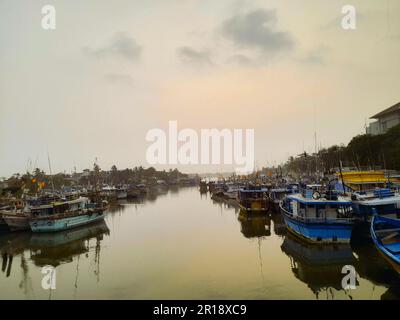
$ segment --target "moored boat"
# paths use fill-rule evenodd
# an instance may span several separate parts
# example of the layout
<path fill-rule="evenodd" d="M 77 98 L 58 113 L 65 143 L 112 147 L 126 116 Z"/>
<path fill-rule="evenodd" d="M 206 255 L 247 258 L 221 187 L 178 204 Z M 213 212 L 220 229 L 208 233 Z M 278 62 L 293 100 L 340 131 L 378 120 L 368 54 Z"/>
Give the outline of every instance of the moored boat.
<path fill-rule="evenodd" d="M 322 189 L 316 190 L 316 185 L 311 188 L 303 190 L 302 193 L 287 195 L 280 205 L 281 212 L 283 213 L 285 223 L 289 231 L 309 242 L 314 243 L 328 244 L 333 243 L 348 243 L 350 242 L 354 220 L 350 199 L 338 196 L 330 191 L 325 194 L 321 194 Z"/>
<path fill-rule="evenodd" d="M 289 188 L 285 188 L 281 187 L 283 188 L 273 188 L 269 189 L 269 198 L 271 205 L 274 210 L 279 212 L 279 205 L 280 203 L 287 194 L 292 193 L 293 189 Z"/>
<path fill-rule="evenodd" d="M 371 222 L 370 230 L 372 239 L 377 249 L 383 256 L 393 267 L 396 271 L 400 273 L 400 220 L 391 218 L 374 215 Z"/>
<path fill-rule="evenodd" d="M 9 226 L 5 218 L 5 217 L 11 215 L 9 214 L 14 214 L 22 212 L 24 207 L 24 201 L 20 199 L 17 199 L 14 198 L 10 199 L 6 199 L 6 203 L 5 205 L 3 204 L 0 208 L 0 230 L 3 229 L 9 229 Z"/>
<path fill-rule="evenodd" d="M 3 213 L 3 218 L 11 231 L 18 231 L 29 230 L 30 228 L 29 222 L 31 217 L 31 216 L 29 212 L 6 212 L 8 213 Z"/>
<path fill-rule="evenodd" d="M 118 200 L 125 199 L 127 198 L 128 194 L 128 187 L 123 185 L 121 186 L 117 186 L 116 189 L 116 197 Z"/>
<path fill-rule="evenodd" d="M 103 204 L 99 206 L 93 203 L 90 203 L 88 198 L 82 197 L 74 200 L 61 202 L 56 202 L 49 204 L 31 208 L 31 214 L 32 216 L 29 222 L 30 227 L 33 232 L 52 232 L 65 230 L 84 225 L 97 221 L 104 220 L 104 215 L 103 213 L 106 208 Z"/>
<path fill-rule="evenodd" d="M 5 213 L 1 212 L 0 213 L 0 230 L 3 229 L 7 228 L 7 224 L 5 220 L 4 219 L 3 214 Z"/>
<path fill-rule="evenodd" d="M 224 197 L 227 199 L 236 199 L 237 197 L 238 191 L 240 188 L 240 187 L 233 183 L 228 183 L 230 184 L 226 184 L 225 189 L 223 193 Z"/>
<path fill-rule="evenodd" d="M 238 201 L 240 208 L 244 211 L 249 213 L 252 212 L 266 212 L 269 207 L 268 195 L 267 194 L 268 190 L 264 188 L 254 186 L 250 186 L 250 187 L 239 189 L 238 194 Z"/>
<path fill-rule="evenodd" d="M 367 191 L 357 191 L 352 194 L 353 209 L 357 217 L 362 221 L 366 222 L 370 222 L 373 215 L 377 214 L 381 216 L 383 215 L 389 217 L 396 218 L 400 213 L 400 195 L 392 190 L 384 188 L 386 189 L 378 189 Z"/>

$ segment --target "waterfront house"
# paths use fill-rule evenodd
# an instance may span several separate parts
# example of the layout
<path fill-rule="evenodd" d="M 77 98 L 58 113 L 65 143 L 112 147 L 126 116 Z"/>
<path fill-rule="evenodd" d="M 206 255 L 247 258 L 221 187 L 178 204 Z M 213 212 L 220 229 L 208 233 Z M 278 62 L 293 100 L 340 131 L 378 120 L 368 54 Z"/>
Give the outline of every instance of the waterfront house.
<path fill-rule="evenodd" d="M 366 133 L 373 135 L 383 134 L 387 132 L 391 128 L 399 124 L 400 122 L 400 102 L 378 113 L 370 118 L 377 120 L 371 123 L 366 129 Z"/>

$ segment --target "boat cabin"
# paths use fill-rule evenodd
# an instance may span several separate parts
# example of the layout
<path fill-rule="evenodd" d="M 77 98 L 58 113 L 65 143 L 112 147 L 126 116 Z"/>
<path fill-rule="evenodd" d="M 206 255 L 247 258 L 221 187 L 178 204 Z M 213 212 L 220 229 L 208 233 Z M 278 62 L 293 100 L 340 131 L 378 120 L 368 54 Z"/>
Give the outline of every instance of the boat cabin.
<path fill-rule="evenodd" d="M 327 220 L 346 218 L 350 218 L 352 213 L 351 201 L 343 200 L 340 199 L 336 200 L 328 200 L 324 198 L 315 199 L 311 197 L 304 197 L 299 194 L 294 195 L 288 195 L 285 200 L 286 209 L 295 217 L 303 218 L 308 219 L 329 219 Z"/>
<path fill-rule="evenodd" d="M 377 189 L 372 192 L 359 191 L 352 194 L 353 206 L 355 212 L 362 217 L 366 218 L 371 216 L 375 214 L 392 216 L 395 218 L 400 216 L 400 195 L 389 189 Z"/>
<path fill-rule="evenodd" d="M 81 197 L 77 199 L 69 201 L 59 202 L 54 202 L 51 204 L 38 206 L 30 208 L 31 214 L 36 217 L 46 216 L 51 215 L 63 213 L 70 212 L 80 211 L 88 208 L 89 204 L 88 198 Z"/>

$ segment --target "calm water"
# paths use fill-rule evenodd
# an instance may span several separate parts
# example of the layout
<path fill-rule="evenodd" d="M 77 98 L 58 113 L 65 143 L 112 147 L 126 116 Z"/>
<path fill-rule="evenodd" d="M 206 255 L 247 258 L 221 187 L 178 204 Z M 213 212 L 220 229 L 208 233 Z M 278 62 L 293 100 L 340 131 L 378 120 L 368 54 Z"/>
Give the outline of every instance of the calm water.
<path fill-rule="evenodd" d="M 235 207 L 211 200 L 209 194 L 200 194 L 197 188 L 185 188 L 152 195 L 138 203 L 123 202 L 108 212 L 104 223 L 60 233 L 47 235 L 24 233 L 0 233 L 0 249 L 2 253 L 2 271 L 0 275 L 0 298 L 33 299 L 258 299 L 381 299 L 400 298 L 400 278 L 377 253 L 372 244 L 338 247 L 320 247 L 307 246 L 285 233 L 284 222 L 279 214 L 249 218 L 239 213 Z M 357 289 L 345 292 L 341 287 L 341 268 L 347 264 L 355 265 L 357 273 Z M 42 280 L 41 267 L 47 265 L 56 266 L 56 290 L 43 290 L 41 284 Z"/>

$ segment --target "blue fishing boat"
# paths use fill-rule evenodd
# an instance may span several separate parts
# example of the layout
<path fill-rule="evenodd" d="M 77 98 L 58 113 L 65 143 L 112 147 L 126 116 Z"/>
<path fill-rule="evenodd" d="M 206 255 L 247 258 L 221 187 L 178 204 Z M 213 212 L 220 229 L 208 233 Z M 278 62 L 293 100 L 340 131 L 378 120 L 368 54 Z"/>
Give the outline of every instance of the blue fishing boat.
<path fill-rule="evenodd" d="M 389 263 L 393 266 L 396 271 L 400 273 L 400 220 L 374 215 L 372 219 L 370 230 L 373 241 L 375 245 L 378 250 Z"/>
<path fill-rule="evenodd" d="M 104 218 L 104 211 L 107 207 L 103 204 L 99 206 L 93 203 L 90 203 L 89 199 L 84 197 L 79 197 L 79 198 L 67 201 L 60 201 L 31 208 L 31 217 L 29 223 L 30 227 L 33 232 L 52 232 L 66 230 L 105 219 Z"/>
<path fill-rule="evenodd" d="M 397 217 L 398 214 L 400 214 L 400 195 L 394 191 L 389 189 L 384 189 L 379 189 L 364 191 L 357 191 L 353 193 L 351 197 L 353 203 L 353 207 L 356 217 L 360 220 L 366 222 L 370 222 L 373 215 L 377 214 L 381 216 L 393 217 Z"/>
<path fill-rule="evenodd" d="M 288 195 L 285 198 L 280 204 L 280 208 L 283 215 L 288 230 L 294 234 L 307 241 L 313 243 L 329 244 L 334 243 L 350 243 L 354 219 L 352 212 L 352 203 L 350 199 L 339 196 L 330 191 L 322 195 L 321 186 L 315 186 L 302 190 L 301 193 Z"/>

